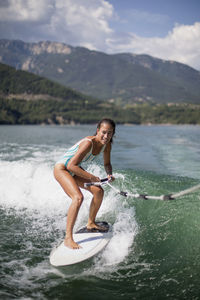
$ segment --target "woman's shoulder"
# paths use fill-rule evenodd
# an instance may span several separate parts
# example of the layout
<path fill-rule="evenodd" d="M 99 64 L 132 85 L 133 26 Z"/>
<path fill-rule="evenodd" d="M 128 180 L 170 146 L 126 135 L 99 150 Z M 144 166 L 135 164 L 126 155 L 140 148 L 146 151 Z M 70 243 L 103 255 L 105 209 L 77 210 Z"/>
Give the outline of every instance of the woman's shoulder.
<path fill-rule="evenodd" d="M 94 136 L 88 136 L 83 139 L 89 140 L 93 141 L 92 140 L 96 137 Z"/>
<path fill-rule="evenodd" d="M 79 145 L 80 145 L 85 148 L 91 148 L 92 146 L 92 138 L 94 137 L 90 136 L 88 136 L 80 140 Z"/>

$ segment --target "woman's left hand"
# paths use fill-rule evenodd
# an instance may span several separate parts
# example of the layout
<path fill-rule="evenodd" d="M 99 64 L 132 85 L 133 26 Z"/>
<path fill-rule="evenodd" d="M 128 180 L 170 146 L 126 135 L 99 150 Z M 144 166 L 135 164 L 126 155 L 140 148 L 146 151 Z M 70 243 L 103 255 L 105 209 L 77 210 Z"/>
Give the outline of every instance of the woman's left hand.
<path fill-rule="evenodd" d="M 114 176 L 112 175 L 108 175 L 107 177 L 109 182 L 111 182 L 115 180 Z"/>

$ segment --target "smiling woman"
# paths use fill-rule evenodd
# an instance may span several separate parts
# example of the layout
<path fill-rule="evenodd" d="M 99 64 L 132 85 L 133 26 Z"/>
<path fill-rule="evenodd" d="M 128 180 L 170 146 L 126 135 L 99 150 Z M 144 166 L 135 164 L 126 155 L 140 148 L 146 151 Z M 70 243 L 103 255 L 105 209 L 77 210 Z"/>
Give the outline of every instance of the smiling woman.
<path fill-rule="evenodd" d="M 112 139 L 115 132 L 115 122 L 109 119 L 102 119 L 98 124 L 96 134 L 93 136 L 88 136 L 82 139 L 67 151 L 61 160 L 56 163 L 54 170 L 54 175 L 57 181 L 58 181 L 65 192 L 72 200 L 71 204 L 68 211 L 67 220 L 66 237 L 65 235 L 64 245 L 70 248 L 76 249 L 81 247 L 73 240 L 73 229 L 78 213 L 78 212 L 83 200 L 83 195 L 80 188 L 84 188 L 93 194 L 93 198 L 91 203 L 87 227 L 88 230 L 95 229 L 104 230 L 104 228 L 99 226 L 95 223 L 95 219 L 103 199 L 103 189 L 99 186 L 91 186 L 85 187 L 84 184 L 90 182 L 100 182 L 100 178 L 84 170 L 81 165 L 83 162 L 87 163 L 93 161 L 102 151 L 104 158 L 104 166 L 109 180 L 115 179 L 112 175 L 112 167 L 110 157 Z"/>

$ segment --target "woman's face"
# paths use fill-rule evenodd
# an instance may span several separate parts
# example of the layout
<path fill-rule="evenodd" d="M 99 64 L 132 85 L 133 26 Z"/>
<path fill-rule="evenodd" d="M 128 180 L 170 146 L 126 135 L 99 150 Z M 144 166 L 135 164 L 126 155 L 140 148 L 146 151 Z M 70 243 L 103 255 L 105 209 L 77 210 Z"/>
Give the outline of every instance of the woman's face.
<path fill-rule="evenodd" d="M 113 135 L 113 127 L 108 123 L 102 123 L 99 129 L 97 129 L 97 135 L 98 139 L 101 143 L 105 145 L 105 144 L 109 143 Z"/>

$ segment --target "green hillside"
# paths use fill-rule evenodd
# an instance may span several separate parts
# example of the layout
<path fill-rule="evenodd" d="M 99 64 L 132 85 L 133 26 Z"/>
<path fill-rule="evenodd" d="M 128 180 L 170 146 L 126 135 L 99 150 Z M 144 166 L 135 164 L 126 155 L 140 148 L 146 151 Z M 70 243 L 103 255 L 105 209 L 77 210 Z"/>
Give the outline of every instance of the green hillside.
<path fill-rule="evenodd" d="M 41 77 L 24 71 L 18 70 L 4 64 L 0 64 L 0 124 L 60 124 L 83 123 L 97 123 L 99 119 L 106 117 L 112 118 L 118 123 L 145 124 L 158 124 L 162 123 L 183 124 L 200 124 L 200 105 L 188 104 L 171 105 L 161 104 L 151 105 L 153 104 L 128 104 L 123 106 L 119 106 L 112 102 L 106 102 L 93 98 L 84 95 Z"/>
<path fill-rule="evenodd" d="M 58 98 L 66 100 L 75 100 L 84 101 L 86 97 L 81 94 L 63 86 L 57 83 L 36 75 L 31 73 L 15 69 L 4 64 L 0 64 L 0 90 L 4 95 L 15 94 L 27 94 L 27 96 L 33 94 L 39 94 L 52 96 L 52 98 Z"/>
<path fill-rule="evenodd" d="M 186 65 L 170 61 L 165 61 L 146 55 L 135 55 L 128 53 L 109 55 L 101 52 L 93 51 L 80 47 L 73 47 L 60 43 L 47 42 L 31 43 L 26 43 L 19 41 L 0 40 L 0 53 L 1 61 L 18 69 L 22 69 L 50 79 L 59 83 L 66 87 L 70 87 L 80 92 L 105 100 L 112 101 L 123 106 L 127 104 L 140 103 L 158 103 L 162 104 L 169 103 L 200 103 L 200 72 Z"/>
<path fill-rule="evenodd" d="M 79 111 L 86 110 L 88 106 L 91 109 L 95 109 L 101 102 L 100 100 L 92 98 L 77 92 L 69 88 L 64 87 L 57 83 L 28 72 L 19 70 L 15 70 L 15 68 L 8 66 L 4 64 L 0 64 L 0 106 L 1 110 L 0 115 L 0 123 L 3 124 L 32 124 L 44 122 L 45 123 L 67 123 L 73 120 L 73 111 Z"/>

